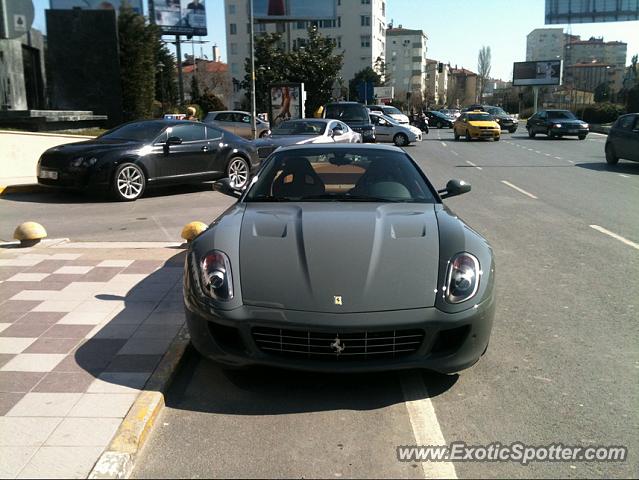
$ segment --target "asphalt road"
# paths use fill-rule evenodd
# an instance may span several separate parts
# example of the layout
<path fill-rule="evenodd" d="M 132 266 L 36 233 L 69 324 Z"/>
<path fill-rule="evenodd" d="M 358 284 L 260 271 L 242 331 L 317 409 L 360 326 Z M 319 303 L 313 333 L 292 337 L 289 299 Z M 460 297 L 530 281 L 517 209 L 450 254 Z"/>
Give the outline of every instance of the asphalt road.
<path fill-rule="evenodd" d="M 432 130 L 421 145 L 406 147 L 438 188 L 451 178 L 463 178 L 473 185 L 472 193 L 446 201 L 450 207 L 490 241 L 496 253 L 498 307 L 489 351 L 476 366 L 457 375 L 446 376 L 423 373 L 330 376 L 266 370 L 229 373 L 196 356 L 190 357 L 169 394 L 166 407 L 134 472 L 135 477 L 425 477 L 456 475 L 460 477 L 635 477 L 639 471 L 639 304 L 639 164 L 621 161 L 615 168 L 607 168 L 603 156 L 604 136 L 590 135 L 586 141 L 529 139 L 521 133 L 504 134 L 500 142 L 454 141 L 450 130 Z M 39 214 L 55 227 L 79 234 L 78 239 L 170 239 L 187 220 L 209 221 L 230 202 L 214 192 L 193 190 L 192 186 L 127 204 L 88 203 L 75 197 L 3 197 L 0 201 L 1 234 L 5 236 L 7 219 Z M 525 466 L 516 463 L 468 462 L 419 464 L 397 462 L 395 446 L 448 443 L 458 441 L 473 445 L 524 443 L 532 445 L 626 445 L 630 454 L 626 463 L 535 463 Z"/>

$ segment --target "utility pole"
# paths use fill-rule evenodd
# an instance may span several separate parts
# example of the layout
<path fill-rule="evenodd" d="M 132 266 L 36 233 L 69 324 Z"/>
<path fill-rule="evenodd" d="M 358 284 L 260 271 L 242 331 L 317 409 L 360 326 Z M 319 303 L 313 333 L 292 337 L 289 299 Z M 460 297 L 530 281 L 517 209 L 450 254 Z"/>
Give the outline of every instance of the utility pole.
<path fill-rule="evenodd" d="M 185 100 L 184 94 L 183 75 L 182 69 L 181 50 L 181 43 L 180 36 L 176 34 L 176 55 L 177 59 L 178 81 L 178 95 L 181 105 L 183 105 Z"/>
<path fill-rule="evenodd" d="M 255 63 L 254 40 L 254 0 L 249 0 L 250 4 L 250 16 L 249 20 L 250 26 L 250 47 L 251 69 L 251 127 L 253 140 L 257 138 L 256 109 L 256 86 Z"/>

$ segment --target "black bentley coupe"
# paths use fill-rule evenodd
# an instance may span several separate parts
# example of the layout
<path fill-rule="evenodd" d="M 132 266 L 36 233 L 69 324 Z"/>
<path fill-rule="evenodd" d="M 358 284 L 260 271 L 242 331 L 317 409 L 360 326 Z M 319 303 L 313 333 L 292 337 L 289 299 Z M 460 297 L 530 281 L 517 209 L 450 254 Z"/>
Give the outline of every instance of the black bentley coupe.
<path fill-rule="evenodd" d="M 193 344 L 200 353 L 229 367 L 266 365 L 305 370 L 350 371 L 422 368 L 448 373 L 468 368 L 479 360 L 488 347 L 495 305 L 493 252 L 487 241 L 446 208 L 441 200 L 470 191 L 470 185 L 460 180 L 450 180 L 444 189 L 436 190 L 416 163 L 400 148 L 375 145 L 332 144 L 287 146 L 277 150 L 265 162 L 248 187 L 240 192 L 223 179 L 213 184 L 217 190 L 239 200 L 190 244 L 185 266 L 184 293 L 187 323 Z"/>
<path fill-rule="evenodd" d="M 226 176 L 238 188 L 244 187 L 249 182 L 251 170 L 258 166 L 259 160 L 256 148 L 249 142 L 227 131 L 198 122 L 184 121 L 148 120 L 127 123 L 113 129 L 92 140 L 58 146 L 45 151 L 38 162 L 37 175 L 39 184 L 53 187 L 108 191 L 119 201 L 133 201 L 141 197 L 147 187 L 158 185 L 190 183 L 215 180 Z"/>

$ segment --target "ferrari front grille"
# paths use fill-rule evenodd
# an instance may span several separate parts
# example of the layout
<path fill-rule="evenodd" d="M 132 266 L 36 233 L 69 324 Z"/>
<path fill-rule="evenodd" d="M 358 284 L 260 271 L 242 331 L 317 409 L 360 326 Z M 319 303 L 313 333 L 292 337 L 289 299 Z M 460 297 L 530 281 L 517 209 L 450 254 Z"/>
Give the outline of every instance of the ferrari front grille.
<path fill-rule="evenodd" d="M 419 329 L 405 330 L 346 332 L 322 332 L 306 330 L 296 330 L 265 327 L 256 327 L 252 329 L 253 339 L 260 350 L 265 353 L 280 356 L 303 359 L 310 359 L 322 361 L 362 361 L 372 359 L 391 359 L 404 357 L 415 353 L 420 347 L 424 339 L 424 331 Z"/>

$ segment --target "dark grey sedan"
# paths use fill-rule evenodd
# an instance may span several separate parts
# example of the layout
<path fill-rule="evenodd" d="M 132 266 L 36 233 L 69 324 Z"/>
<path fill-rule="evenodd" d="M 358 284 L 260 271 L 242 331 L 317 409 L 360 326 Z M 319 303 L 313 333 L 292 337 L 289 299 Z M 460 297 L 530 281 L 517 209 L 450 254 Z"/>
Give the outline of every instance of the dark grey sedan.
<path fill-rule="evenodd" d="M 632 113 L 619 117 L 612 126 L 606 139 L 605 150 L 606 159 L 607 163 L 613 165 L 618 163 L 619 159 L 625 159 L 633 161 L 639 161 L 639 113 Z"/>
<path fill-rule="evenodd" d="M 304 370 L 353 371 L 423 368 L 452 373 L 475 364 L 487 349 L 493 320 L 495 264 L 489 243 L 444 206 L 441 199 L 470 191 L 470 184 L 454 179 L 438 192 L 407 153 L 396 147 L 356 145 L 305 145 L 281 148 L 267 159 L 248 188 L 242 192 L 233 189 L 225 179 L 216 183 L 216 189 L 239 200 L 190 244 L 185 267 L 184 294 L 187 322 L 193 344 L 201 354 L 233 368 L 260 364 Z"/>
<path fill-rule="evenodd" d="M 579 119 L 571 112 L 567 110 L 543 110 L 536 113 L 528 119 L 526 126 L 529 138 L 534 138 L 538 134 L 543 134 L 550 138 L 560 138 L 566 136 L 576 136 L 580 140 L 584 140 L 589 132 L 589 125 L 585 122 Z"/>

